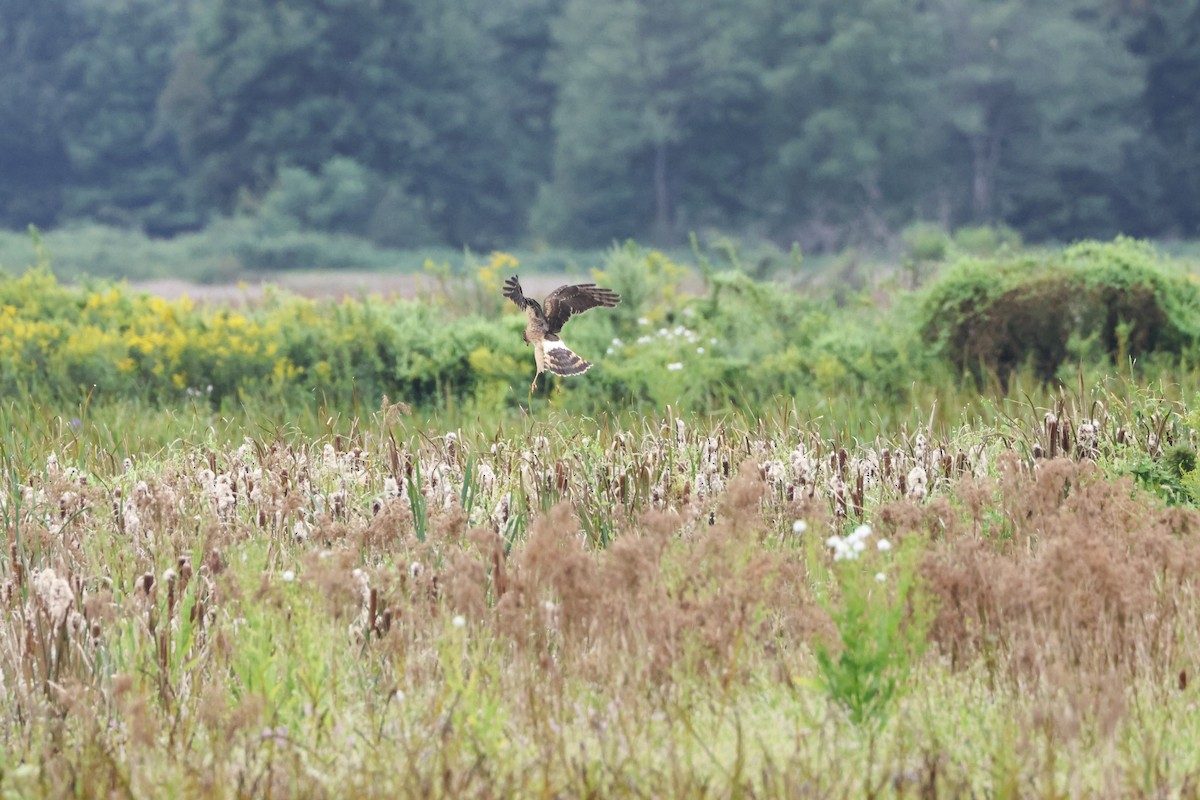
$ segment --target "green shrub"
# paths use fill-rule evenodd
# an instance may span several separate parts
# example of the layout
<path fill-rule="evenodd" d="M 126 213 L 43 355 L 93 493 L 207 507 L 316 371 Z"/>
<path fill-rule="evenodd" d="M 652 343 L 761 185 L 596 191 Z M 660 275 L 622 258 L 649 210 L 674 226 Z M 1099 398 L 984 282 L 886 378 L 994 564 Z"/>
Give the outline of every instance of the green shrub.
<path fill-rule="evenodd" d="M 928 289 L 921 310 L 923 337 L 956 366 L 974 371 L 978 378 L 991 371 L 1005 381 L 1016 368 L 1028 363 L 1038 378 L 1052 381 L 1063 362 L 1092 350 L 1119 364 L 1128 358 L 1157 353 L 1180 354 L 1195 343 L 1200 332 L 1200 290 L 1182 272 L 1156 254 L 1151 245 L 1123 238 L 1110 243 L 1084 242 L 1058 253 L 1028 254 L 983 259 L 963 257 Z"/>
<path fill-rule="evenodd" d="M 1015 250 L 1021 247 L 1022 242 L 1020 233 L 1010 227 L 1002 225 L 965 226 L 956 230 L 953 235 L 954 246 L 964 252 L 980 256 L 993 255 L 1003 250 Z"/>
<path fill-rule="evenodd" d="M 943 227 L 934 223 L 920 222 L 911 224 L 901 232 L 901 239 L 904 243 L 908 258 L 915 262 L 933 262 L 942 261 L 946 256 L 950 248 L 950 238 Z"/>

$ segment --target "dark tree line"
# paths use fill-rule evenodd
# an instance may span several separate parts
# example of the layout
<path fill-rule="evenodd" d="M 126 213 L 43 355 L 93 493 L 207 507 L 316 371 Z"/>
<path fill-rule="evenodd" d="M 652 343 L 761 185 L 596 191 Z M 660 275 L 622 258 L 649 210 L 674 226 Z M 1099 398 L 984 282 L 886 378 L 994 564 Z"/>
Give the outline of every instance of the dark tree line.
<path fill-rule="evenodd" d="M 356 234 L 392 246 L 440 243 L 486 247 L 530 241 L 591 246 L 630 236 L 677 244 L 692 230 L 719 230 L 825 247 L 882 239 L 916 219 L 955 225 L 1004 222 L 1031 239 L 1069 239 L 1122 232 L 1150 236 L 1200 236 L 1200 0 L 299 0 L 3 0 L 0 30 L 0 223 L 11 228 L 92 219 L 164 235 L 203 226 L 220 215 L 247 214 L 273 225 Z"/>

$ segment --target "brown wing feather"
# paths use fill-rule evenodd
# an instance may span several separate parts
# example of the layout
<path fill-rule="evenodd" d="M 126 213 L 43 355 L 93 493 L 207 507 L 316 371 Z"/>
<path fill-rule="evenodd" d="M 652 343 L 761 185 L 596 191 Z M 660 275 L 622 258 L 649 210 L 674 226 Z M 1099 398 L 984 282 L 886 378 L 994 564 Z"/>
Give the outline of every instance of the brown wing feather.
<path fill-rule="evenodd" d="M 513 275 L 506 279 L 503 285 L 503 295 L 514 302 L 520 309 L 525 309 L 528 304 L 517 276 Z"/>
<path fill-rule="evenodd" d="M 620 296 L 611 290 L 599 287 L 594 284 L 563 285 L 552 292 L 545 300 L 544 311 L 548 324 L 548 333 L 558 333 L 567 320 L 572 316 L 597 307 L 615 307 L 620 301 Z"/>

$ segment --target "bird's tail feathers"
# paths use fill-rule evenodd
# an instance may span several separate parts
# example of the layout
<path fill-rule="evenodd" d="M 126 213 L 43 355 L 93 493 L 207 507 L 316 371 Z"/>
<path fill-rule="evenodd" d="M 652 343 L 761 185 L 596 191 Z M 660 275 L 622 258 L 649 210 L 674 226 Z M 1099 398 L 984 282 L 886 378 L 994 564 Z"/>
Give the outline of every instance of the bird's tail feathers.
<path fill-rule="evenodd" d="M 559 341 L 546 341 L 544 345 L 545 365 L 547 370 L 559 376 L 571 376 L 584 374 L 593 364 L 580 357 Z"/>

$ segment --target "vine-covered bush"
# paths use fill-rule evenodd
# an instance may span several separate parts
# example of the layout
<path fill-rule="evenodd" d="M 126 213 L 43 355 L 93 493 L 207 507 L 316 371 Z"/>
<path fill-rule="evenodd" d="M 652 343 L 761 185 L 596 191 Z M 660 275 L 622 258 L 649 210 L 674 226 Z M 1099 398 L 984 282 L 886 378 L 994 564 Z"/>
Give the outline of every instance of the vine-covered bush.
<path fill-rule="evenodd" d="M 1200 333 L 1200 289 L 1182 271 L 1160 257 L 1149 244 L 1123 238 L 1110 243 L 1084 242 L 1058 252 L 1005 254 L 989 259 L 964 258 L 954 264 L 927 292 L 921 312 L 924 338 L 955 365 L 980 376 L 991 371 L 1004 380 L 1020 366 L 1027 365 L 1043 380 L 1052 380 L 1064 363 L 1105 357 L 1119 364 L 1129 358 L 1162 352 L 1178 354 L 1195 344 Z"/>

